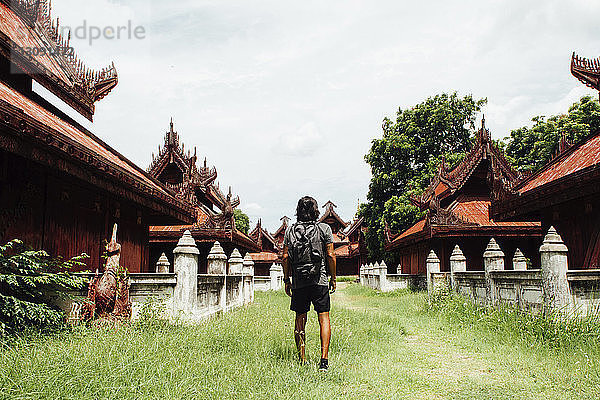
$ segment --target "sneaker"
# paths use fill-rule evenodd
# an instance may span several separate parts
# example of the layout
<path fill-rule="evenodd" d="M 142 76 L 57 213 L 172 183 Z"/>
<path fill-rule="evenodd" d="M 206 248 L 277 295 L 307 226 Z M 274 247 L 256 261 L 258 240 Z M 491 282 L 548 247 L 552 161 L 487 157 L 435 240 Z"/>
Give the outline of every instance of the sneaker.
<path fill-rule="evenodd" d="M 327 372 L 328 370 L 328 359 L 325 359 L 321 358 L 319 366 L 319 371 L 323 372 Z"/>

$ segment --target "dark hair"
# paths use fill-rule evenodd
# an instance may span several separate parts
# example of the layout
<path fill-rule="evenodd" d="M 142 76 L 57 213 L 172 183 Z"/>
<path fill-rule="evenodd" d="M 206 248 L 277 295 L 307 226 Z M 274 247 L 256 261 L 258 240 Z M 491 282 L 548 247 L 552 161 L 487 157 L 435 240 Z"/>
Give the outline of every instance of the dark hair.
<path fill-rule="evenodd" d="M 305 222 L 316 221 L 319 216 L 319 211 L 317 201 L 313 198 L 309 196 L 305 196 L 299 199 L 296 211 L 297 220 L 301 222 Z"/>

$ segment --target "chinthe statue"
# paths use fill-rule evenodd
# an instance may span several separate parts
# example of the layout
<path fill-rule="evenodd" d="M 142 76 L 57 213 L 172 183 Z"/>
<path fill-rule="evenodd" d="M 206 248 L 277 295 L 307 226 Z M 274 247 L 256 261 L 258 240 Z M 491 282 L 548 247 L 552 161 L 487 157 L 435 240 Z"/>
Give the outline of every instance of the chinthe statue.
<path fill-rule="evenodd" d="M 120 259 L 121 245 L 116 241 L 117 231 L 117 224 L 114 224 L 111 241 L 107 243 L 106 247 L 107 261 L 103 274 L 99 275 L 98 271 L 89 283 L 86 310 L 86 319 L 101 322 L 117 322 L 131 319 L 131 303 L 129 299 L 129 280 L 126 274 L 120 272 Z"/>

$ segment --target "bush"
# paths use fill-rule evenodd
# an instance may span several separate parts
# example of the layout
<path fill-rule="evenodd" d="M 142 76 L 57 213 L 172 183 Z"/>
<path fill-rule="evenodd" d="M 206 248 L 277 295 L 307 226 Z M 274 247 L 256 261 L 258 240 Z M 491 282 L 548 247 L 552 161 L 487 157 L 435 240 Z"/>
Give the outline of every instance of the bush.
<path fill-rule="evenodd" d="M 57 298 L 65 297 L 69 291 L 79 290 L 85 287 L 85 279 L 74 275 L 68 271 L 77 266 L 85 266 L 82 260 L 89 257 L 83 254 L 66 261 L 59 259 L 53 259 L 44 250 L 27 250 L 21 241 L 15 239 L 0 247 L 0 337 L 4 337 L 28 330 L 32 328 L 42 331 L 55 330 L 65 325 L 65 315 L 55 304 Z"/>

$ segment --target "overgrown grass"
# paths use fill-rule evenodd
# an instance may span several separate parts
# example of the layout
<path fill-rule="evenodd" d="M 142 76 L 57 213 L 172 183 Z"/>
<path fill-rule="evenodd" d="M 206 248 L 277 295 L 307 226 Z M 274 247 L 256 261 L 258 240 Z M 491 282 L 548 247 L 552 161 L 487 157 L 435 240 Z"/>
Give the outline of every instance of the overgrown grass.
<path fill-rule="evenodd" d="M 354 282 L 357 280 L 357 276 L 353 275 L 355 276 L 350 275 L 352 276 L 337 276 L 336 279 L 337 282 Z"/>
<path fill-rule="evenodd" d="M 599 350 L 600 336 L 600 313 L 596 312 L 579 316 L 574 318 L 563 318 L 558 314 L 549 314 L 525 312 L 505 304 L 497 307 L 480 307 L 462 296 L 448 293 L 439 293 L 427 307 L 428 311 L 444 315 L 450 323 L 467 326 L 493 336 L 509 337 L 527 344 L 560 349 L 580 348 L 585 347 L 595 351 Z"/>
<path fill-rule="evenodd" d="M 592 350 L 592 341 L 584 348 L 574 341 L 568 350 L 561 343 L 559 347 L 537 346 L 529 338 L 512 335 L 507 331 L 484 328 L 466 314 L 456 320 L 446 308 L 426 309 L 426 295 L 421 292 L 399 291 L 381 294 L 353 283 L 343 283 L 333 298 L 330 373 L 319 373 L 316 367 L 319 357 L 318 325 L 315 314 L 311 311 L 307 328 L 307 351 L 310 364 L 302 367 L 297 363 L 293 339 L 293 315 L 289 310 L 289 299 L 282 293 L 257 293 L 255 304 L 193 327 L 173 326 L 148 319 L 116 330 L 83 328 L 49 337 L 35 336 L 23 337 L 9 348 L 0 349 L 0 398 L 31 399 L 63 398 L 84 399 L 192 398 L 207 399 L 413 399 L 448 398 L 465 399 L 596 398 L 600 384 L 598 373 L 598 353 Z M 483 325 L 494 326 L 492 320 Z"/>

